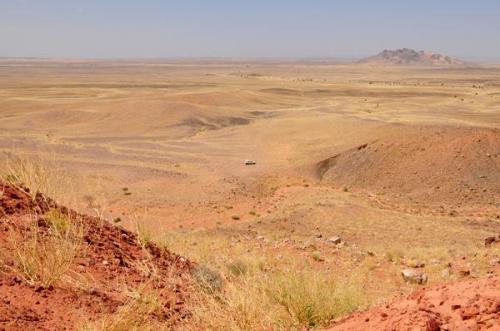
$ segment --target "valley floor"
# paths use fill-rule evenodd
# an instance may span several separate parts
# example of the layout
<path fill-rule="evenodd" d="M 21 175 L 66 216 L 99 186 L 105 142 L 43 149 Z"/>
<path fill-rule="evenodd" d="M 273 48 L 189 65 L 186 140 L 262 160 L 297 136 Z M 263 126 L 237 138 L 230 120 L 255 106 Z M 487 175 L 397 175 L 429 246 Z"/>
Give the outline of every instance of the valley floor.
<path fill-rule="evenodd" d="M 474 277 L 485 277 L 495 269 L 500 260 L 500 245 L 495 241 L 485 246 L 485 240 L 500 234 L 500 66 L 460 68 L 374 67 L 363 65 L 316 63 L 142 63 L 138 62 L 24 63 L 0 60 L 0 147 L 3 176 L 14 175 L 15 169 L 44 174 L 38 189 L 79 211 L 107 219 L 219 273 L 230 285 L 227 300 L 260 297 L 261 311 L 230 311 L 202 297 L 200 306 L 215 311 L 213 319 L 201 308 L 187 327 L 200 327 L 247 329 L 270 326 L 279 328 L 328 326 L 329 318 L 310 320 L 284 314 L 283 307 L 257 294 L 268 286 L 248 288 L 249 283 L 269 284 L 268 275 L 290 272 L 344 285 L 353 301 L 345 308 L 334 312 L 335 317 L 409 293 L 422 286 L 405 281 L 400 272 L 408 268 L 427 275 L 429 285 Z M 256 160 L 256 165 L 244 165 L 246 159 Z M 246 322 L 236 318 L 248 314 Z"/>

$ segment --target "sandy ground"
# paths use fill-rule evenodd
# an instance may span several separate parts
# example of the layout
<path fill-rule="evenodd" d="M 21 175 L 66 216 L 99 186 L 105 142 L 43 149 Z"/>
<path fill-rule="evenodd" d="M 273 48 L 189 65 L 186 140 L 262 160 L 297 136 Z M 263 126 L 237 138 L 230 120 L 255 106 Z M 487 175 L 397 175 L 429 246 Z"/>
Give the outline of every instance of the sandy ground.
<path fill-rule="evenodd" d="M 327 252 L 322 268 L 336 267 L 349 271 L 346 260 L 374 255 L 372 288 L 383 298 L 405 293 L 414 288 L 391 276 L 399 273 L 390 256 L 442 259 L 430 272 L 436 275 L 430 282 L 442 281 L 440 265 L 456 259 L 481 277 L 489 270 L 489 261 L 498 257 L 498 246 L 485 250 L 484 239 L 500 232 L 500 67 L 448 68 L 376 67 L 356 65 L 322 63 L 124 62 L 81 62 L 71 63 L 1 60 L 0 65 L 0 150 L 6 153 L 41 156 L 52 161 L 57 175 L 71 177 L 71 184 L 59 188 L 58 200 L 85 212 L 99 214 L 133 229 L 135 222 L 144 220 L 157 238 L 166 235 L 191 235 L 192 231 L 207 231 L 222 241 L 229 241 L 243 233 L 253 239 L 264 236 L 271 241 L 256 248 L 275 256 L 278 241 L 290 240 L 298 244 L 286 244 L 279 250 L 300 257 L 311 253 L 298 247 L 318 236 L 338 235 L 359 249 L 352 253 L 343 253 Z M 244 166 L 244 159 L 256 160 L 256 166 Z M 390 285 L 379 284 L 376 279 L 385 279 Z"/>
<path fill-rule="evenodd" d="M 417 69 L 369 68 L 350 65 L 278 64 L 114 63 L 48 64 L 2 63 L 0 90 L 0 147 L 5 151 L 42 154 L 66 164 L 70 172 L 96 179 L 90 190 L 78 184 L 74 191 L 77 200 L 88 190 L 93 194 L 102 189 L 111 210 L 129 213 L 136 212 L 136 208 L 148 207 L 151 213 L 169 217 L 161 218 L 164 223 L 189 223 L 193 206 L 214 200 L 225 200 L 230 192 L 269 176 L 296 175 L 298 169 L 359 145 L 377 140 L 395 125 L 442 125 L 488 127 L 500 127 L 500 68 L 452 69 Z M 243 167 L 244 159 L 256 159 L 255 167 Z M 132 195 L 123 197 L 122 187 L 128 187 Z M 205 227 L 213 214 L 201 220 Z"/>

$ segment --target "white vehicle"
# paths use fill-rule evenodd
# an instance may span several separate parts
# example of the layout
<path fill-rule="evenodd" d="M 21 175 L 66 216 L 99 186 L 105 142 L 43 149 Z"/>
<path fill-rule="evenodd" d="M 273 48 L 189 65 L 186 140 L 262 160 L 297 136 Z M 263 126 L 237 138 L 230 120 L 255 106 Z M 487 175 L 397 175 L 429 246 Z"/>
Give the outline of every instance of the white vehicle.
<path fill-rule="evenodd" d="M 257 163 L 253 160 L 252 160 L 246 159 L 248 160 L 245 160 L 244 164 L 247 165 L 254 165 Z"/>

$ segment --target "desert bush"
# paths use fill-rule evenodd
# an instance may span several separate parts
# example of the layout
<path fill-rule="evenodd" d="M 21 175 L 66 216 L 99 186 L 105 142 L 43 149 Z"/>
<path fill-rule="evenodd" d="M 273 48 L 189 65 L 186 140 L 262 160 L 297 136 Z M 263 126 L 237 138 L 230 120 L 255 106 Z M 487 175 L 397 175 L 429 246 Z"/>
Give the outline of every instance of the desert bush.
<path fill-rule="evenodd" d="M 192 272 L 193 277 L 202 288 L 204 290 L 210 293 L 213 293 L 221 290 L 224 286 L 224 280 L 219 272 L 215 270 L 203 265 L 198 265 L 200 266 L 196 266 Z"/>

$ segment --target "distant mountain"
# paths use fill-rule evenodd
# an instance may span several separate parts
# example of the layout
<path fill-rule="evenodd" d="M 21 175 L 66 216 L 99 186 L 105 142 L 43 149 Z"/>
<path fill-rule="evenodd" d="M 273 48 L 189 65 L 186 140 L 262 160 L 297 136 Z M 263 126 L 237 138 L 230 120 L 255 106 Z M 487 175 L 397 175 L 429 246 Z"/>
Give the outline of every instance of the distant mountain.
<path fill-rule="evenodd" d="M 393 50 L 385 50 L 376 55 L 360 60 L 359 63 L 398 65 L 410 65 L 449 66 L 463 65 L 467 62 L 441 54 L 430 53 L 423 51 L 418 51 L 406 48 L 401 49 Z"/>

